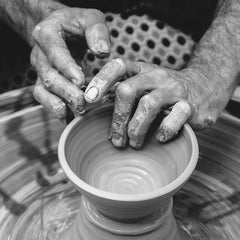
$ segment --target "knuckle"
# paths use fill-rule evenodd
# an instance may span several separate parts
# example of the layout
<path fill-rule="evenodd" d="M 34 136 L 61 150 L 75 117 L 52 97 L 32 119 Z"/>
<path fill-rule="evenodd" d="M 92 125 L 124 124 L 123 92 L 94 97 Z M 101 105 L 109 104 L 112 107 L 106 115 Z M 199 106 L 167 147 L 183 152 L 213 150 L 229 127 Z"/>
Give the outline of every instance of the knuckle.
<path fill-rule="evenodd" d="M 188 121 L 191 126 L 194 130 L 201 130 L 211 126 L 215 124 L 219 116 L 220 112 L 216 109 L 210 108 L 204 104 L 198 107 L 194 107 L 194 104 L 192 107 L 191 111 L 191 115 Z"/>
<path fill-rule="evenodd" d="M 118 113 L 114 113 L 113 116 L 113 123 L 120 124 L 125 124 L 126 122 L 126 114 Z"/>
<path fill-rule="evenodd" d="M 179 99 L 186 99 L 188 94 L 188 91 L 185 85 L 185 84 L 177 82 L 175 79 L 170 79 L 170 84 L 166 85 L 165 89 L 172 95 L 176 98 Z"/>
<path fill-rule="evenodd" d="M 144 111 L 148 113 L 149 112 L 155 109 L 157 109 L 158 105 L 157 99 L 151 95 L 147 94 L 148 95 L 144 95 L 140 100 L 139 103 L 144 110 Z"/>
<path fill-rule="evenodd" d="M 50 72 L 44 79 L 43 77 L 43 82 L 45 87 L 50 90 L 53 88 L 56 82 L 56 76 L 52 73 Z"/>
<path fill-rule="evenodd" d="M 113 115 L 113 118 L 111 126 L 112 130 L 112 132 L 114 132 L 120 134 L 120 135 L 124 136 L 124 134 L 127 128 L 127 121 L 126 117 L 121 114 L 117 114 L 117 113 Z"/>
<path fill-rule="evenodd" d="M 46 77 L 43 81 L 45 87 L 50 90 L 53 88 L 54 84 L 54 83 L 53 79 L 47 78 Z"/>
<path fill-rule="evenodd" d="M 42 91 L 43 89 L 41 84 L 38 84 L 36 83 L 33 89 L 33 95 L 34 99 L 44 106 L 46 110 L 55 115 L 53 116 L 59 119 L 63 119 L 66 117 L 67 109 L 66 105 L 61 99 L 55 98 L 49 98 L 47 93 L 43 93 Z"/>
<path fill-rule="evenodd" d="M 50 24 L 44 24 L 39 32 L 41 37 L 46 38 L 48 38 L 49 35 L 51 35 L 53 30 L 52 29 L 52 28 Z"/>
<path fill-rule="evenodd" d="M 50 63 L 55 66 L 55 64 L 58 64 L 56 63 L 60 62 L 62 63 L 61 65 L 65 67 L 67 67 L 69 63 L 66 62 L 64 58 L 63 58 L 61 53 L 54 48 L 50 48 L 49 50 L 48 48 L 46 55 L 47 53 L 47 57 Z"/>
<path fill-rule="evenodd" d="M 37 25 L 36 26 L 33 31 L 32 34 L 34 40 L 38 42 L 42 40 L 44 40 L 48 39 L 51 34 L 52 36 L 52 30 L 53 32 L 52 26 L 53 25 L 48 22 L 42 22 Z"/>
<path fill-rule="evenodd" d="M 39 31 L 40 33 L 42 26 L 41 28 L 41 23 L 40 23 L 36 25 L 32 32 L 32 36 L 34 40 L 37 40 L 39 36 Z"/>
<path fill-rule="evenodd" d="M 216 119 L 218 118 L 207 117 L 209 118 L 205 118 L 203 122 L 205 127 L 209 127 L 215 124 L 216 123 Z"/>
<path fill-rule="evenodd" d="M 204 115 L 201 116 L 193 117 L 189 122 L 191 126 L 194 130 L 201 130 L 211 126 L 215 124 L 216 123 L 217 117 L 209 116 L 202 116 Z"/>
<path fill-rule="evenodd" d="M 66 108 L 66 104 L 61 100 L 58 101 L 54 103 L 50 103 L 50 108 L 52 113 L 56 118 L 61 119 L 65 118 L 66 117 L 66 113 L 67 109 Z"/>
<path fill-rule="evenodd" d="M 131 96 L 133 96 L 134 92 L 135 92 L 133 88 L 132 90 L 132 87 L 127 83 L 120 83 L 117 88 L 116 91 L 116 95 L 119 97 L 127 98 Z"/>
<path fill-rule="evenodd" d="M 181 113 L 182 114 L 188 116 L 190 116 L 192 111 L 192 107 L 187 102 L 183 101 L 180 101 L 176 103 L 175 106 L 177 106 L 179 109 Z"/>

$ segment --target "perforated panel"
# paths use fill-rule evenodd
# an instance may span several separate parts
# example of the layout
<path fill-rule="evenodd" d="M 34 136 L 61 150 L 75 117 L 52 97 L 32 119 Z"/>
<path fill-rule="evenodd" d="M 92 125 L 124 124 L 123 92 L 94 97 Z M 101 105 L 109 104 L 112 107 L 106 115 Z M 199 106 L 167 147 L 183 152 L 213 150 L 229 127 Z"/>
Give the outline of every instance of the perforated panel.
<path fill-rule="evenodd" d="M 109 14 L 106 15 L 106 20 L 111 31 L 112 47 L 111 56 L 107 59 L 98 59 L 92 54 L 88 52 L 85 59 L 86 71 L 89 76 L 95 75 L 104 64 L 110 59 L 119 57 L 134 61 L 142 61 L 173 69 L 180 69 L 184 67 L 190 58 L 194 42 L 191 37 L 159 21 L 154 20 L 145 15 L 143 16 L 132 16 L 127 19 L 123 19 L 120 14 Z"/>
<path fill-rule="evenodd" d="M 111 32 L 112 50 L 110 57 L 107 59 L 98 59 L 89 52 L 84 56 L 83 65 L 86 66 L 85 72 L 88 77 L 95 75 L 104 64 L 109 60 L 118 57 L 125 58 L 133 61 L 137 60 L 156 64 L 165 67 L 173 69 L 179 69 L 183 67 L 190 58 L 191 53 L 194 42 L 190 37 L 175 29 L 159 21 L 151 19 L 147 15 L 139 16 L 134 15 L 127 18 L 127 19 L 118 14 L 107 13 L 106 16 L 106 20 Z M 23 61 L 21 57 L 16 58 L 15 54 L 11 59 L 11 61 L 6 61 L 2 55 L 0 59 L 0 93 L 34 84 L 36 78 L 36 74 L 30 66 L 26 59 Z"/>

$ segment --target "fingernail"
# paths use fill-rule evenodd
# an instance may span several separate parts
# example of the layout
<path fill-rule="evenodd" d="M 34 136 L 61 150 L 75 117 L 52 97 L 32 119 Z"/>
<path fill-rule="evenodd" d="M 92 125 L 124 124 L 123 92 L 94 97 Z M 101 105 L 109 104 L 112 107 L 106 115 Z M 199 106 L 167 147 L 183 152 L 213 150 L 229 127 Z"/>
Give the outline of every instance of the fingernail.
<path fill-rule="evenodd" d="M 134 141 L 133 140 L 129 140 L 130 147 L 131 146 L 134 148 L 140 148 L 140 145 Z"/>
<path fill-rule="evenodd" d="M 123 141 L 122 143 L 122 137 L 118 138 L 120 139 L 112 138 L 112 142 L 114 146 L 119 147 L 123 147 L 123 143 L 122 145 Z"/>
<path fill-rule="evenodd" d="M 97 88 L 93 87 L 92 87 L 86 92 L 85 93 L 85 98 L 88 98 L 86 100 L 93 102 L 98 96 L 99 93 Z"/>
<path fill-rule="evenodd" d="M 156 135 L 156 139 L 161 142 L 164 142 L 165 140 L 165 136 L 160 132 Z"/>
<path fill-rule="evenodd" d="M 113 132 L 112 135 L 111 140 L 112 138 L 112 143 L 117 147 L 121 147 L 123 144 L 123 139 L 121 135 L 115 132 Z"/>
<path fill-rule="evenodd" d="M 103 52 L 106 53 L 110 51 L 108 44 L 106 40 L 101 39 L 100 41 L 99 39 L 95 45 L 95 50 L 99 52 Z"/>

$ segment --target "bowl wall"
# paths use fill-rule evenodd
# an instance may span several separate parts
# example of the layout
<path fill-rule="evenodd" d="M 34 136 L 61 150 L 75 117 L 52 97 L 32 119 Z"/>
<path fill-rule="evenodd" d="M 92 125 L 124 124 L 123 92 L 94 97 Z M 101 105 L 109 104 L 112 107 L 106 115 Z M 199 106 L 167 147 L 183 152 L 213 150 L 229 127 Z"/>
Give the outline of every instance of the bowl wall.
<path fill-rule="evenodd" d="M 170 197 L 188 178 L 191 174 L 197 162 L 198 152 L 197 142 L 194 134 L 189 126 L 184 127 L 182 133 L 178 135 L 175 139 L 165 144 L 160 144 L 155 140 L 154 135 L 150 132 L 143 150 L 135 150 L 129 147 L 125 149 L 116 149 L 108 139 L 112 113 L 112 107 L 104 107 L 95 110 L 75 120 L 65 129 L 59 144 L 59 158 L 63 168 L 67 175 L 81 192 L 104 214 L 116 216 L 118 213 L 125 216 L 129 214 L 129 218 L 140 217 L 153 212 L 161 208 L 160 200 L 165 201 L 166 197 Z"/>

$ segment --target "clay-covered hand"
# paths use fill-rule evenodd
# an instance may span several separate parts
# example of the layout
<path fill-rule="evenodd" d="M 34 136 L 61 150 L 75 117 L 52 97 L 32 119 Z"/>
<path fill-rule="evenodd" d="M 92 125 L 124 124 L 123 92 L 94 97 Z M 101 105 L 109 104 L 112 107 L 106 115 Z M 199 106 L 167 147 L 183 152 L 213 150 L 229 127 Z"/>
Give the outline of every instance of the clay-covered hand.
<path fill-rule="evenodd" d="M 38 75 L 38 79 L 34 89 L 34 97 L 46 108 L 53 113 L 55 117 L 62 119 L 66 117 L 67 111 L 67 105 L 69 105 L 73 111 L 80 112 L 84 109 L 85 103 L 81 87 L 85 86 L 85 78 L 81 67 L 75 61 L 66 42 L 69 39 L 79 39 L 85 37 L 89 49 L 97 56 L 102 57 L 109 54 L 110 48 L 109 32 L 105 22 L 104 16 L 100 11 L 93 9 L 82 9 L 65 7 L 54 11 L 34 28 L 32 35 L 35 43 L 31 55 L 31 62 L 37 71 Z M 81 49 L 84 47 L 79 40 L 77 47 Z"/>
<path fill-rule="evenodd" d="M 129 139 L 129 144 L 135 148 L 140 148 L 144 141 L 145 136 L 151 124 L 160 112 L 170 108 L 169 114 L 162 120 L 156 133 L 156 139 L 161 142 L 165 142 L 174 136 L 178 132 L 185 122 L 189 120 L 190 124 L 196 129 L 203 128 L 212 124 L 217 117 L 218 113 L 217 109 L 209 103 L 208 93 L 201 86 L 201 80 L 202 76 L 196 72 L 187 70 L 177 71 L 161 68 L 155 65 L 138 62 L 131 62 L 120 59 L 115 59 L 105 65 L 96 76 L 92 79 L 85 92 L 85 100 L 90 103 L 99 101 L 106 92 L 115 84 L 120 81 L 116 88 L 116 93 L 114 110 L 110 134 L 111 139 L 113 144 L 118 147 L 124 147 Z M 125 77 L 125 80 L 121 81 Z M 199 82 L 199 84 L 194 83 Z"/>

